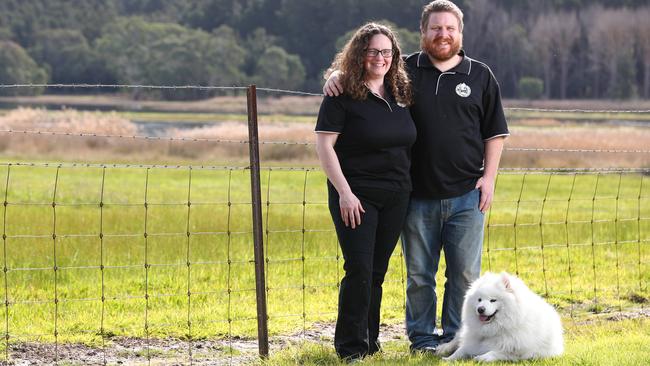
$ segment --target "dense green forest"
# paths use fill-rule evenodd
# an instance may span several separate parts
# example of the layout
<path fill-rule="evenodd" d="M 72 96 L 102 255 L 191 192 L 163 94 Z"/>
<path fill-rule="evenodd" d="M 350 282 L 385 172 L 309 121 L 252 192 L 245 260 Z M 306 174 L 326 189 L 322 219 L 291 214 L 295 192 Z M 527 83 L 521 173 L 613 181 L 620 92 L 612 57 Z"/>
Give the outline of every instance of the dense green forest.
<path fill-rule="evenodd" d="M 204 85 L 227 86 L 254 83 L 266 87 L 319 92 L 322 82 L 322 75 L 348 32 L 369 20 L 381 21 L 395 26 L 405 52 L 413 52 L 419 48 L 419 15 L 426 0 L 192 0 L 1 0 L 0 5 L 0 84 L 33 83 L 105 83 L 164 85 Z M 650 6 L 646 0 L 457 0 L 465 14 L 464 47 L 468 55 L 490 65 L 501 84 L 504 96 L 514 98 L 650 98 Z M 206 96 L 205 92 L 189 90 L 159 95 L 171 99 L 193 99 Z M 13 89 L 0 89 L 1 94 L 43 93 L 42 89 L 29 88 Z"/>

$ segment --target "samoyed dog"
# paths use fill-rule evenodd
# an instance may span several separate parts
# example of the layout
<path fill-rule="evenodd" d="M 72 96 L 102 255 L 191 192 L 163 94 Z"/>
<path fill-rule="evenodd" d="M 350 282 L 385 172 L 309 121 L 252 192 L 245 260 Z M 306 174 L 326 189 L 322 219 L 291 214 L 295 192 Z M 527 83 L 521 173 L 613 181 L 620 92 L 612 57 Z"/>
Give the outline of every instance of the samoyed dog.
<path fill-rule="evenodd" d="M 563 353 L 563 331 L 560 317 L 554 308 L 533 292 L 518 278 L 505 272 L 498 274 L 488 272 L 472 283 L 466 294 L 463 305 L 461 329 L 453 340 L 438 347 L 437 354 L 445 357 L 446 361 L 471 358 L 478 361 L 488 362 L 500 360 L 511 361 L 558 356 Z"/>

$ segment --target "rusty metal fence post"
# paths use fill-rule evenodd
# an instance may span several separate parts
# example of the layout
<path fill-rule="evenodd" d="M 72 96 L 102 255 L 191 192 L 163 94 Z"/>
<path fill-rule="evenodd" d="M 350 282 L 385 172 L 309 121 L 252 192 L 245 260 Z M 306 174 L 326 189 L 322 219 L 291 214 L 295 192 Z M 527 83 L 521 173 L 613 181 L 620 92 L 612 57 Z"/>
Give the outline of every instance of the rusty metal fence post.
<path fill-rule="evenodd" d="M 260 357 L 267 358 L 269 354 L 268 327 L 268 320 L 266 294 L 266 288 L 263 239 L 260 167 L 257 112 L 257 108 L 256 85 L 249 85 L 247 92 L 248 126 L 249 136 L 250 168 L 253 229 L 256 287 L 257 320 L 258 326 L 258 345 Z"/>

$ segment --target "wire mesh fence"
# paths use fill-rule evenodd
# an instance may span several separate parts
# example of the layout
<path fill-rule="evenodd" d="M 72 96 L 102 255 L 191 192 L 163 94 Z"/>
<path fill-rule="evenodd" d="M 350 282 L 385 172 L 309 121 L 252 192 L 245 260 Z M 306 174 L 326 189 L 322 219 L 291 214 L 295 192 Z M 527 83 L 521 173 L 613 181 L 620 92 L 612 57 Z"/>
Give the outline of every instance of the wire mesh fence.
<path fill-rule="evenodd" d="M 76 356 L 87 363 L 110 363 L 120 358 L 113 350 L 118 345 L 142 360 L 151 361 L 167 352 L 181 363 L 237 363 L 246 340 L 256 343 L 258 327 L 250 164 L 203 165 L 199 164 L 92 163 L 80 157 L 75 162 L 31 162 L 14 159 L 0 163 L 0 193 L 4 198 L 2 216 L 3 305 L 1 311 L 5 362 L 16 357 L 15 347 L 35 342 L 53 345 L 47 362 L 66 361 L 70 342 L 95 346 L 94 356 Z M 496 182 L 495 201 L 485 220 L 484 270 L 514 272 L 574 320 L 591 314 L 644 310 L 648 305 L 650 270 L 650 168 L 643 166 L 636 168 L 503 168 Z M 343 262 L 327 206 L 325 176 L 319 168 L 289 162 L 279 166 L 263 165 L 259 177 L 261 200 L 268 329 L 272 338 L 281 334 L 303 339 L 315 325 L 331 323 L 336 317 L 338 287 L 343 273 Z M 2 129 L 3 138 L 22 136 L 58 137 L 64 141 L 96 139 L 135 140 L 146 147 L 156 143 L 247 145 L 248 139 L 212 138 L 184 138 L 61 131 Z M 405 268 L 399 246 L 392 258 L 384 287 L 383 318 L 388 322 L 404 319 Z M 569 149 L 528 147 L 507 149 L 506 154 L 529 153 L 648 155 L 647 149 Z M 261 148 L 301 148 L 313 154 L 311 141 L 261 141 Z M 437 282 L 444 283 L 444 261 Z"/>

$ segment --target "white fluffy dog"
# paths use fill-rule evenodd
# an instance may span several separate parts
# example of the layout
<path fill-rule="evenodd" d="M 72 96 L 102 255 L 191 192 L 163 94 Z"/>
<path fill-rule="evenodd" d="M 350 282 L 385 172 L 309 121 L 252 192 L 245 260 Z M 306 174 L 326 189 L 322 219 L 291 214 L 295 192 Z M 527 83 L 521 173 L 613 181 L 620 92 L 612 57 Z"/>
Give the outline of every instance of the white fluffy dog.
<path fill-rule="evenodd" d="M 453 340 L 438 347 L 437 355 L 448 356 L 445 360 L 452 360 L 472 358 L 478 361 L 488 362 L 500 360 L 509 361 L 557 356 L 563 353 L 563 332 L 560 318 L 555 309 L 527 287 L 520 279 L 505 272 L 498 274 L 488 272 L 472 283 L 465 296 L 462 313 L 462 327 Z"/>

